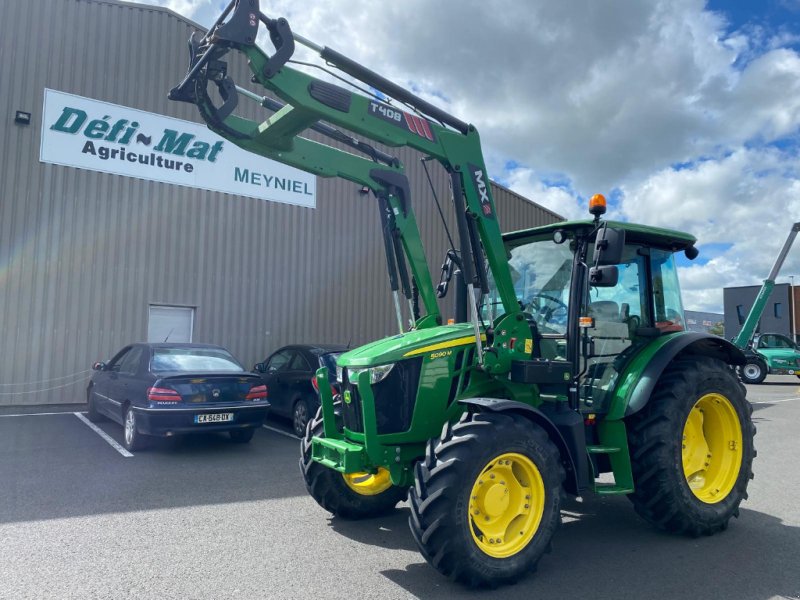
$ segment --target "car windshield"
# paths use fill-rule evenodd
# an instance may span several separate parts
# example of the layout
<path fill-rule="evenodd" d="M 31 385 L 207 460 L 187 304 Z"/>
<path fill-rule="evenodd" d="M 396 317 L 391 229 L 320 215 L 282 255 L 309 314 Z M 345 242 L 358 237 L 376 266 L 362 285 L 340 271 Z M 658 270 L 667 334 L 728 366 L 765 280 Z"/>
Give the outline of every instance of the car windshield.
<path fill-rule="evenodd" d="M 556 244 L 550 236 L 511 247 L 509 263 L 515 292 L 524 312 L 532 316 L 541 333 L 565 334 L 567 326 L 568 304 L 573 256 L 569 243 Z M 485 320 L 493 321 L 504 313 L 503 307 L 494 280 L 490 278 L 490 293 L 482 311 Z"/>
<path fill-rule="evenodd" d="M 154 352 L 151 362 L 151 372 L 243 372 L 244 368 L 225 350 L 212 349 L 182 348 L 157 348 Z"/>
<path fill-rule="evenodd" d="M 320 361 L 321 365 L 327 367 L 329 371 L 336 373 L 336 362 L 338 358 L 343 352 L 336 352 L 320 355 Z"/>

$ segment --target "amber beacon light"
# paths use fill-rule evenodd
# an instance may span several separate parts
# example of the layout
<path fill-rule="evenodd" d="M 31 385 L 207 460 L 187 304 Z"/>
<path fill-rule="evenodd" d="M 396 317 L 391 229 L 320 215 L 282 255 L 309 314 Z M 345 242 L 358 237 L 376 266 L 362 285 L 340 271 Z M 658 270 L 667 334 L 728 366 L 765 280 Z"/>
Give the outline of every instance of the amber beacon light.
<path fill-rule="evenodd" d="M 606 198 L 601 194 L 595 194 L 590 198 L 589 203 L 589 212 L 597 217 L 598 217 L 606 212 Z"/>

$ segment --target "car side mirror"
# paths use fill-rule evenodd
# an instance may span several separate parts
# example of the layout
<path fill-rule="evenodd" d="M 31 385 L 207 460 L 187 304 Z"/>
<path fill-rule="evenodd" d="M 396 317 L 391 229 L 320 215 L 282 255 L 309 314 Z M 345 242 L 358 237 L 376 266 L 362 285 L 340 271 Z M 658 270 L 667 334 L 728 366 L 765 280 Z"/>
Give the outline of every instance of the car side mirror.
<path fill-rule="evenodd" d="M 603 266 L 601 267 L 594 267 L 590 269 L 589 277 L 591 286 L 596 287 L 614 287 L 618 284 L 619 272 L 617 266 Z"/>
<path fill-rule="evenodd" d="M 267 370 L 266 369 L 265 363 L 261 362 L 254 365 L 254 371 L 259 373 L 263 373 Z"/>
<path fill-rule="evenodd" d="M 94 363 L 93 362 L 92 369 L 96 371 L 101 371 L 105 370 L 107 364 L 101 361 L 99 361 Z"/>
<path fill-rule="evenodd" d="M 620 264 L 625 243 L 625 231 L 620 229 L 615 229 L 604 227 L 598 231 L 595 243 L 595 266 L 606 266 Z"/>

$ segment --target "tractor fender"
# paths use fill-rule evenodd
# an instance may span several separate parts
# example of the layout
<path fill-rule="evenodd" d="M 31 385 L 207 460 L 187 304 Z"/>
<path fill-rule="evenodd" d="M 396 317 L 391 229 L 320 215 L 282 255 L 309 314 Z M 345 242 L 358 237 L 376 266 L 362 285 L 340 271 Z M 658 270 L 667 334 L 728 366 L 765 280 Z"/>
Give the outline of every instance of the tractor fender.
<path fill-rule="evenodd" d="M 589 472 L 589 463 L 587 459 L 584 424 L 581 415 L 560 403 L 561 409 L 545 412 L 522 402 L 506 399 L 478 397 L 458 400 L 472 412 L 480 412 L 489 411 L 515 414 L 534 422 L 542 428 L 557 448 L 566 471 L 566 477 L 564 484 L 566 491 L 574 495 L 580 495 L 581 491 L 587 488 L 590 481 Z"/>
<path fill-rule="evenodd" d="M 741 366 L 747 361 L 742 350 L 723 338 L 711 334 L 696 332 L 688 332 L 673 336 L 661 346 L 645 365 L 629 397 L 624 413 L 626 417 L 639 411 L 647 404 L 662 373 L 673 360 L 680 354 L 689 354 L 707 356 L 717 358 L 731 365 Z"/>

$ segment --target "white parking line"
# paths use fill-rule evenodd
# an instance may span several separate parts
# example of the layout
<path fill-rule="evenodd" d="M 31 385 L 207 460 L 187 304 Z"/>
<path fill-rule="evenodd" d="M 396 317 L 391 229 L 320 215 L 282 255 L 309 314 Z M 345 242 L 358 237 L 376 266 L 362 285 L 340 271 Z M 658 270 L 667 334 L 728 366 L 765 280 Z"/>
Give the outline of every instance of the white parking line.
<path fill-rule="evenodd" d="M 0 415 L 0 418 L 7 417 L 16 417 L 35 416 L 58 415 L 62 414 L 66 415 L 75 414 L 69 411 L 63 411 L 61 412 L 52 412 L 30 413 L 8 414 L 4 415 Z"/>
<path fill-rule="evenodd" d="M 73 414 L 82 421 L 124 457 L 133 457 L 134 455 L 128 451 L 118 443 L 105 432 L 95 424 L 90 421 L 80 412 L 74 412 Z"/>
<path fill-rule="evenodd" d="M 301 438 L 289 433 L 276 428 L 274 428 L 265 424 L 262 427 L 269 430 L 295 440 L 300 440 Z"/>
<path fill-rule="evenodd" d="M 800 400 L 800 397 L 794 397 L 792 398 L 776 400 L 769 400 L 765 401 L 751 402 L 751 404 L 772 404 L 788 402 Z"/>

